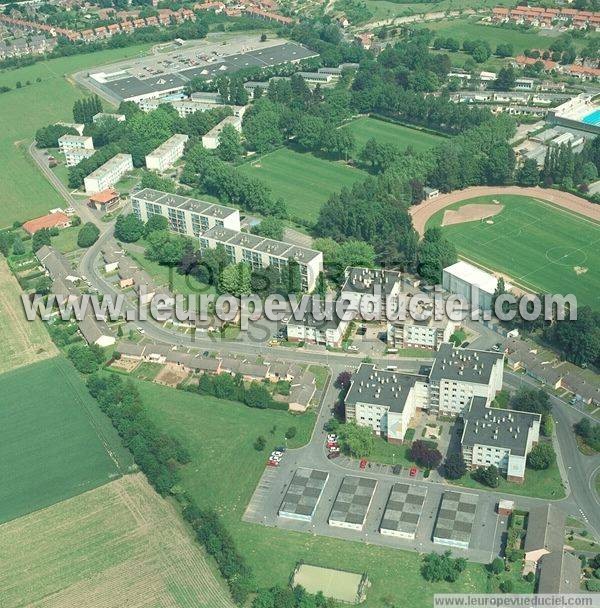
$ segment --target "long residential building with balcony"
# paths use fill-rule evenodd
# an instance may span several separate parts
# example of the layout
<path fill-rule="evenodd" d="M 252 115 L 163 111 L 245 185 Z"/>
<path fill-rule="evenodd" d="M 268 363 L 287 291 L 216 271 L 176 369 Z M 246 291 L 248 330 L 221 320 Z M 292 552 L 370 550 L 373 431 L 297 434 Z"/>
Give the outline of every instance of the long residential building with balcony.
<path fill-rule="evenodd" d="M 84 179 L 85 193 L 92 194 L 105 190 L 114 185 L 129 171 L 133 170 L 132 155 L 119 153 L 110 159 L 90 174 Z"/>
<path fill-rule="evenodd" d="M 168 139 L 149 154 L 145 158 L 147 168 L 159 171 L 164 171 L 170 167 L 183 156 L 185 145 L 189 138 L 187 134 L 175 134 Z"/>
<path fill-rule="evenodd" d="M 216 226 L 201 234 L 200 239 L 200 245 L 201 249 L 213 248 L 222 245 L 233 263 L 246 262 L 254 269 L 265 268 L 272 266 L 281 269 L 285 268 L 290 260 L 295 260 L 299 265 L 302 277 L 303 289 L 310 292 L 315 288 L 318 276 L 323 269 L 323 254 L 318 251 L 234 230 L 220 226 Z"/>
<path fill-rule="evenodd" d="M 237 209 L 175 194 L 171 194 L 148 188 L 146 188 L 131 195 L 132 207 L 134 212 L 138 218 L 145 222 L 153 215 L 161 215 L 167 218 L 170 230 L 189 237 L 198 237 L 203 233 L 217 227 L 239 232 L 240 228 L 240 215 Z"/>

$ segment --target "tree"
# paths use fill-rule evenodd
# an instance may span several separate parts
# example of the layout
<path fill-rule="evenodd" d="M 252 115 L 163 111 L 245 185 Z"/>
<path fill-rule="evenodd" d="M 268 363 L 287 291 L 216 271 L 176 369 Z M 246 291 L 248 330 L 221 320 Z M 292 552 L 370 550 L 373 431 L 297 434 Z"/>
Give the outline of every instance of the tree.
<path fill-rule="evenodd" d="M 98 354 L 98 350 L 82 344 L 78 344 L 71 347 L 68 352 L 68 357 L 79 372 L 86 374 L 90 374 L 96 372 L 102 359 L 102 353 Z"/>
<path fill-rule="evenodd" d="M 13 246 L 13 253 L 15 256 L 19 256 L 24 254 L 26 253 L 26 249 L 23 242 L 20 238 L 16 237 L 14 241 Z"/>
<path fill-rule="evenodd" d="M 450 551 L 446 551 L 442 556 L 432 552 L 423 558 L 423 564 L 421 570 L 422 577 L 429 582 L 438 582 L 442 581 L 451 582 L 455 582 L 466 567 L 466 561 L 462 558 L 452 559 Z"/>
<path fill-rule="evenodd" d="M 457 260 L 457 254 L 455 246 L 443 236 L 441 229 L 437 227 L 426 230 L 423 240 L 419 243 L 417 251 L 417 270 L 424 280 L 431 284 L 436 284 L 441 282 L 443 268 L 454 264 Z"/>
<path fill-rule="evenodd" d="M 340 444 L 344 452 L 352 456 L 361 458 L 369 455 L 374 447 L 374 441 L 372 429 L 366 426 L 359 426 L 352 422 L 340 426 L 339 433 L 339 438 Z"/>
<path fill-rule="evenodd" d="M 266 409 L 273 401 L 270 393 L 266 387 L 262 384 L 257 382 L 252 382 L 249 387 L 245 390 L 244 397 L 244 401 L 247 406 L 260 409 Z"/>
<path fill-rule="evenodd" d="M 252 233 L 268 238 L 281 241 L 283 239 L 284 225 L 281 219 L 274 217 L 268 217 L 263 219 L 256 225 L 252 229 Z"/>
<path fill-rule="evenodd" d="M 348 371 L 341 371 L 338 375 L 335 381 L 334 386 L 338 389 L 343 391 L 347 391 L 350 385 L 352 378 L 352 374 Z"/>
<path fill-rule="evenodd" d="M 488 565 L 488 569 L 492 574 L 497 575 L 503 572 L 504 572 L 505 568 L 504 566 L 504 562 L 501 558 L 497 557 Z"/>
<path fill-rule="evenodd" d="M 78 233 L 77 239 L 77 243 L 80 248 L 87 248 L 94 244 L 98 240 L 100 233 L 99 228 L 94 224 L 90 222 L 86 222 L 80 229 Z"/>
<path fill-rule="evenodd" d="M 288 428 L 285 434 L 286 439 L 291 439 L 295 437 L 297 433 L 297 428 L 294 426 L 292 426 Z"/>
<path fill-rule="evenodd" d="M 254 449 L 257 451 L 262 451 L 265 449 L 266 445 L 266 441 L 265 437 L 261 435 L 262 436 L 258 436 L 254 443 Z"/>
<path fill-rule="evenodd" d="M 513 56 L 514 52 L 513 44 L 509 43 L 498 43 L 496 50 L 496 55 L 503 58 Z"/>
<path fill-rule="evenodd" d="M 451 480 L 455 480 L 459 479 L 465 475 L 467 471 L 467 467 L 465 461 L 460 453 L 453 452 L 447 456 L 443 466 L 443 471 L 444 477 Z"/>
<path fill-rule="evenodd" d="M 147 238 L 152 232 L 161 231 L 167 231 L 169 228 L 168 220 L 165 216 L 156 214 L 152 214 L 148 219 L 145 225 L 144 229 L 144 233 Z"/>
<path fill-rule="evenodd" d="M 531 158 L 526 158 L 517 171 L 516 179 L 518 184 L 524 186 L 535 186 L 539 184 L 540 174 L 536 161 Z"/>
<path fill-rule="evenodd" d="M 125 242 L 135 242 L 143 236 L 145 228 L 144 223 L 133 213 L 132 214 L 118 215 L 116 222 L 114 232 L 116 239 Z"/>
<path fill-rule="evenodd" d="M 231 264 L 222 270 L 219 281 L 220 292 L 237 296 L 248 295 L 251 293 L 251 269 L 248 263 L 244 262 L 236 264 Z"/>
<path fill-rule="evenodd" d="M 243 148 L 241 144 L 241 139 L 240 134 L 233 126 L 228 124 L 224 127 L 219 135 L 219 146 L 218 144 L 217 152 L 220 158 L 225 161 L 232 162 L 237 161 L 243 153 Z"/>
<path fill-rule="evenodd" d="M 499 585 L 500 590 L 504 593 L 511 593 L 514 589 L 514 585 L 512 580 L 510 579 L 506 579 L 502 581 L 501 581 Z"/>
<path fill-rule="evenodd" d="M 538 443 L 530 452 L 527 458 L 527 464 L 529 468 L 536 470 L 543 470 L 547 469 L 555 463 L 556 457 L 554 450 L 551 443 Z"/>
<path fill-rule="evenodd" d="M 34 285 L 34 290 L 36 294 L 45 295 L 49 294 L 52 286 L 52 279 L 47 276 L 40 276 L 36 281 Z"/>
<path fill-rule="evenodd" d="M 147 246 L 145 252 L 147 258 L 160 264 L 173 267 L 179 265 L 186 252 L 191 251 L 193 245 L 190 239 L 179 235 L 173 234 L 165 230 L 157 230 L 149 233 L 146 238 L 147 242 Z"/>
<path fill-rule="evenodd" d="M 546 415 L 542 420 L 541 428 L 541 432 L 544 437 L 551 437 L 553 433 L 554 427 L 554 423 L 553 419 L 551 415 Z"/>
<path fill-rule="evenodd" d="M 12 249 L 13 243 L 16 237 L 13 233 L 6 231 L 0 231 L 0 253 L 7 257 Z"/>
<path fill-rule="evenodd" d="M 58 139 L 64 135 L 68 134 L 71 135 L 77 135 L 78 133 L 73 127 L 57 124 L 52 124 L 37 130 L 35 136 L 36 146 L 39 148 L 53 148 L 58 147 Z"/>
<path fill-rule="evenodd" d="M 425 441 L 421 440 L 417 440 L 412 443 L 409 454 L 411 460 L 412 460 L 421 466 L 428 469 L 436 469 L 440 464 L 442 460 L 442 455 L 436 448 L 432 447 Z"/>
<path fill-rule="evenodd" d="M 476 480 L 485 485 L 491 488 L 497 488 L 500 482 L 499 471 L 495 465 L 491 465 L 486 468 L 481 467 L 476 470 L 473 475 Z"/>
<path fill-rule="evenodd" d="M 32 237 L 32 250 L 34 254 L 42 247 L 51 245 L 51 237 L 50 232 L 47 228 L 43 228 L 35 232 Z"/>
<path fill-rule="evenodd" d="M 502 91 L 509 91 L 513 89 L 515 85 L 516 81 L 516 76 L 514 68 L 512 66 L 508 66 L 502 68 L 499 70 L 495 84 L 495 88 Z"/>

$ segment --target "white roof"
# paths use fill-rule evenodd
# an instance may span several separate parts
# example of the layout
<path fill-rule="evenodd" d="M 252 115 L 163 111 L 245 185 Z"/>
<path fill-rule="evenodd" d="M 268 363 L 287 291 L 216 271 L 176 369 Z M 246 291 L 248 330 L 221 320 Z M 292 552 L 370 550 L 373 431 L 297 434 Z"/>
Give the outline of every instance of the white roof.
<path fill-rule="evenodd" d="M 484 271 L 464 261 L 460 261 L 444 269 L 444 272 L 477 287 L 479 290 L 493 295 L 496 289 L 498 280 L 493 274 Z M 505 286 L 507 290 L 511 287 L 508 284 Z"/>

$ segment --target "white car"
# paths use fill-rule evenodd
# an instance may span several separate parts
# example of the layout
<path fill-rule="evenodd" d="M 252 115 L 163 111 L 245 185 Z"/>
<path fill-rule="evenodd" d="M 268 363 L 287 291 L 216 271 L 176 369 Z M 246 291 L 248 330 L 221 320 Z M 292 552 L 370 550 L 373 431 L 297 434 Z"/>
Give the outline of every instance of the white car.
<path fill-rule="evenodd" d="M 329 450 L 330 453 L 339 452 L 340 450 L 339 446 L 336 446 L 329 448 Z"/>
<path fill-rule="evenodd" d="M 353 345 L 349 345 L 351 346 L 348 346 L 347 350 L 351 352 L 358 352 L 358 347 Z"/>
<path fill-rule="evenodd" d="M 327 437 L 328 442 L 336 442 L 337 440 L 337 435 L 335 434 L 328 434 Z"/>

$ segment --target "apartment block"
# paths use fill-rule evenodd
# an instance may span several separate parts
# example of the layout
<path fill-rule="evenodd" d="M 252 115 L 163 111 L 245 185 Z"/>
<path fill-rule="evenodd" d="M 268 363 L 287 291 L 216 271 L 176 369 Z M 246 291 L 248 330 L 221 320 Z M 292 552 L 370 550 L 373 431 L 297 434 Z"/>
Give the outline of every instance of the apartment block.
<path fill-rule="evenodd" d="M 90 194 L 94 194 L 115 185 L 127 172 L 133 170 L 132 155 L 119 153 L 113 157 L 86 177 L 84 180 L 85 193 Z"/>
<path fill-rule="evenodd" d="M 216 226 L 234 231 L 240 231 L 240 217 L 237 209 L 211 203 L 188 197 L 167 193 L 157 190 L 146 188 L 131 195 L 133 212 L 145 223 L 152 215 L 162 215 L 168 219 L 170 230 L 186 236 L 196 237 Z"/>
<path fill-rule="evenodd" d="M 145 158 L 146 165 L 148 169 L 160 171 L 164 171 L 170 167 L 183 156 L 185 145 L 189 139 L 188 135 L 182 134 L 175 134 L 168 139 L 149 154 Z"/>
<path fill-rule="evenodd" d="M 472 398 L 468 407 L 462 415 L 464 425 L 461 440 L 462 453 L 466 464 L 471 469 L 493 465 L 506 474 L 507 480 L 520 483 L 524 481 L 526 461 L 527 456 L 533 447 L 538 442 L 541 418 L 540 414 L 488 407 L 487 399 L 479 396 Z"/>
<path fill-rule="evenodd" d="M 477 396 L 485 398 L 487 402 L 491 402 L 502 387 L 504 354 L 495 352 L 456 348 L 447 342 L 440 346 L 429 375 L 430 405 L 430 410 L 441 415 L 452 416 L 460 415 L 469 405 L 472 397 Z"/>
<path fill-rule="evenodd" d="M 433 315 L 421 320 L 409 318 L 388 323 L 387 332 L 387 343 L 390 348 L 408 348 L 412 347 L 436 350 L 440 348 L 441 344 L 449 342 L 451 336 L 456 328 L 456 324 L 447 318 L 436 320 Z"/>
<path fill-rule="evenodd" d="M 358 309 L 361 302 L 366 306 L 368 302 L 380 303 L 382 314 L 386 311 L 388 304 L 396 307 L 401 288 L 401 276 L 399 272 L 380 269 L 374 269 L 355 267 L 348 267 L 345 272 L 346 279 L 342 287 L 340 297 L 349 301 L 351 307 Z"/>
<path fill-rule="evenodd" d="M 311 344 L 317 344 L 337 348 L 341 347 L 344 336 L 348 328 L 351 319 L 350 316 L 339 317 L 333 309 L 330 318 L 324 318 L 325 307 L 318 302 L 312 301 L 311 306 L 307 306 L 306 310 L 301 319 L 296 319 L 293 314 L 286 325 L 287 338 L 289 342 L 305 342 Z"/>
<path fill-rule="evenodd" d="M 200 249 L 213 248 L 222 245 L 233 263 L 246 262 L 254 269 L 264 268 L 272 266 L 283 270 L 291 259 L 298 263 L 302 277 L 303 289 L 310 292 L 315 288 L 318 276 L 323 269 L 323 256 L 321 252 L 298 246 L 230 229 L 223 226 L 214 226 L 200 236 Z"/>
<path fill-rule="evenodd" d="M 226 126 L 232 126 L 239 132 L 241 132 L 242 126 L 242 117 L 234 115 L 225 118 L 202 137 L 202 145 L 207 149 L 215 149 L 218 147 L 221 133 Z"/>
<path fill-rule="evenodd" d="M 76 166 L 80 161 L 93 155 L 95 151 L 92 137 L 88 136 L 72 135 L 68 134 L 62 136 L 58 139 L 59 149 L 65 156 L 67 166 Z"/>
<path fill-rule="evenodd" d="M 428 407 L 428 385 L 426 376 L 383 370 L 372 364 L 362 363 L 352 379 L 345 401 L 345 409 L 346 421 L 353 421 L 360 426 L 370 426 L 375 434 L 386 437 L 390 443 L 401 443 L 411 420 L 417 411 Z"/>

